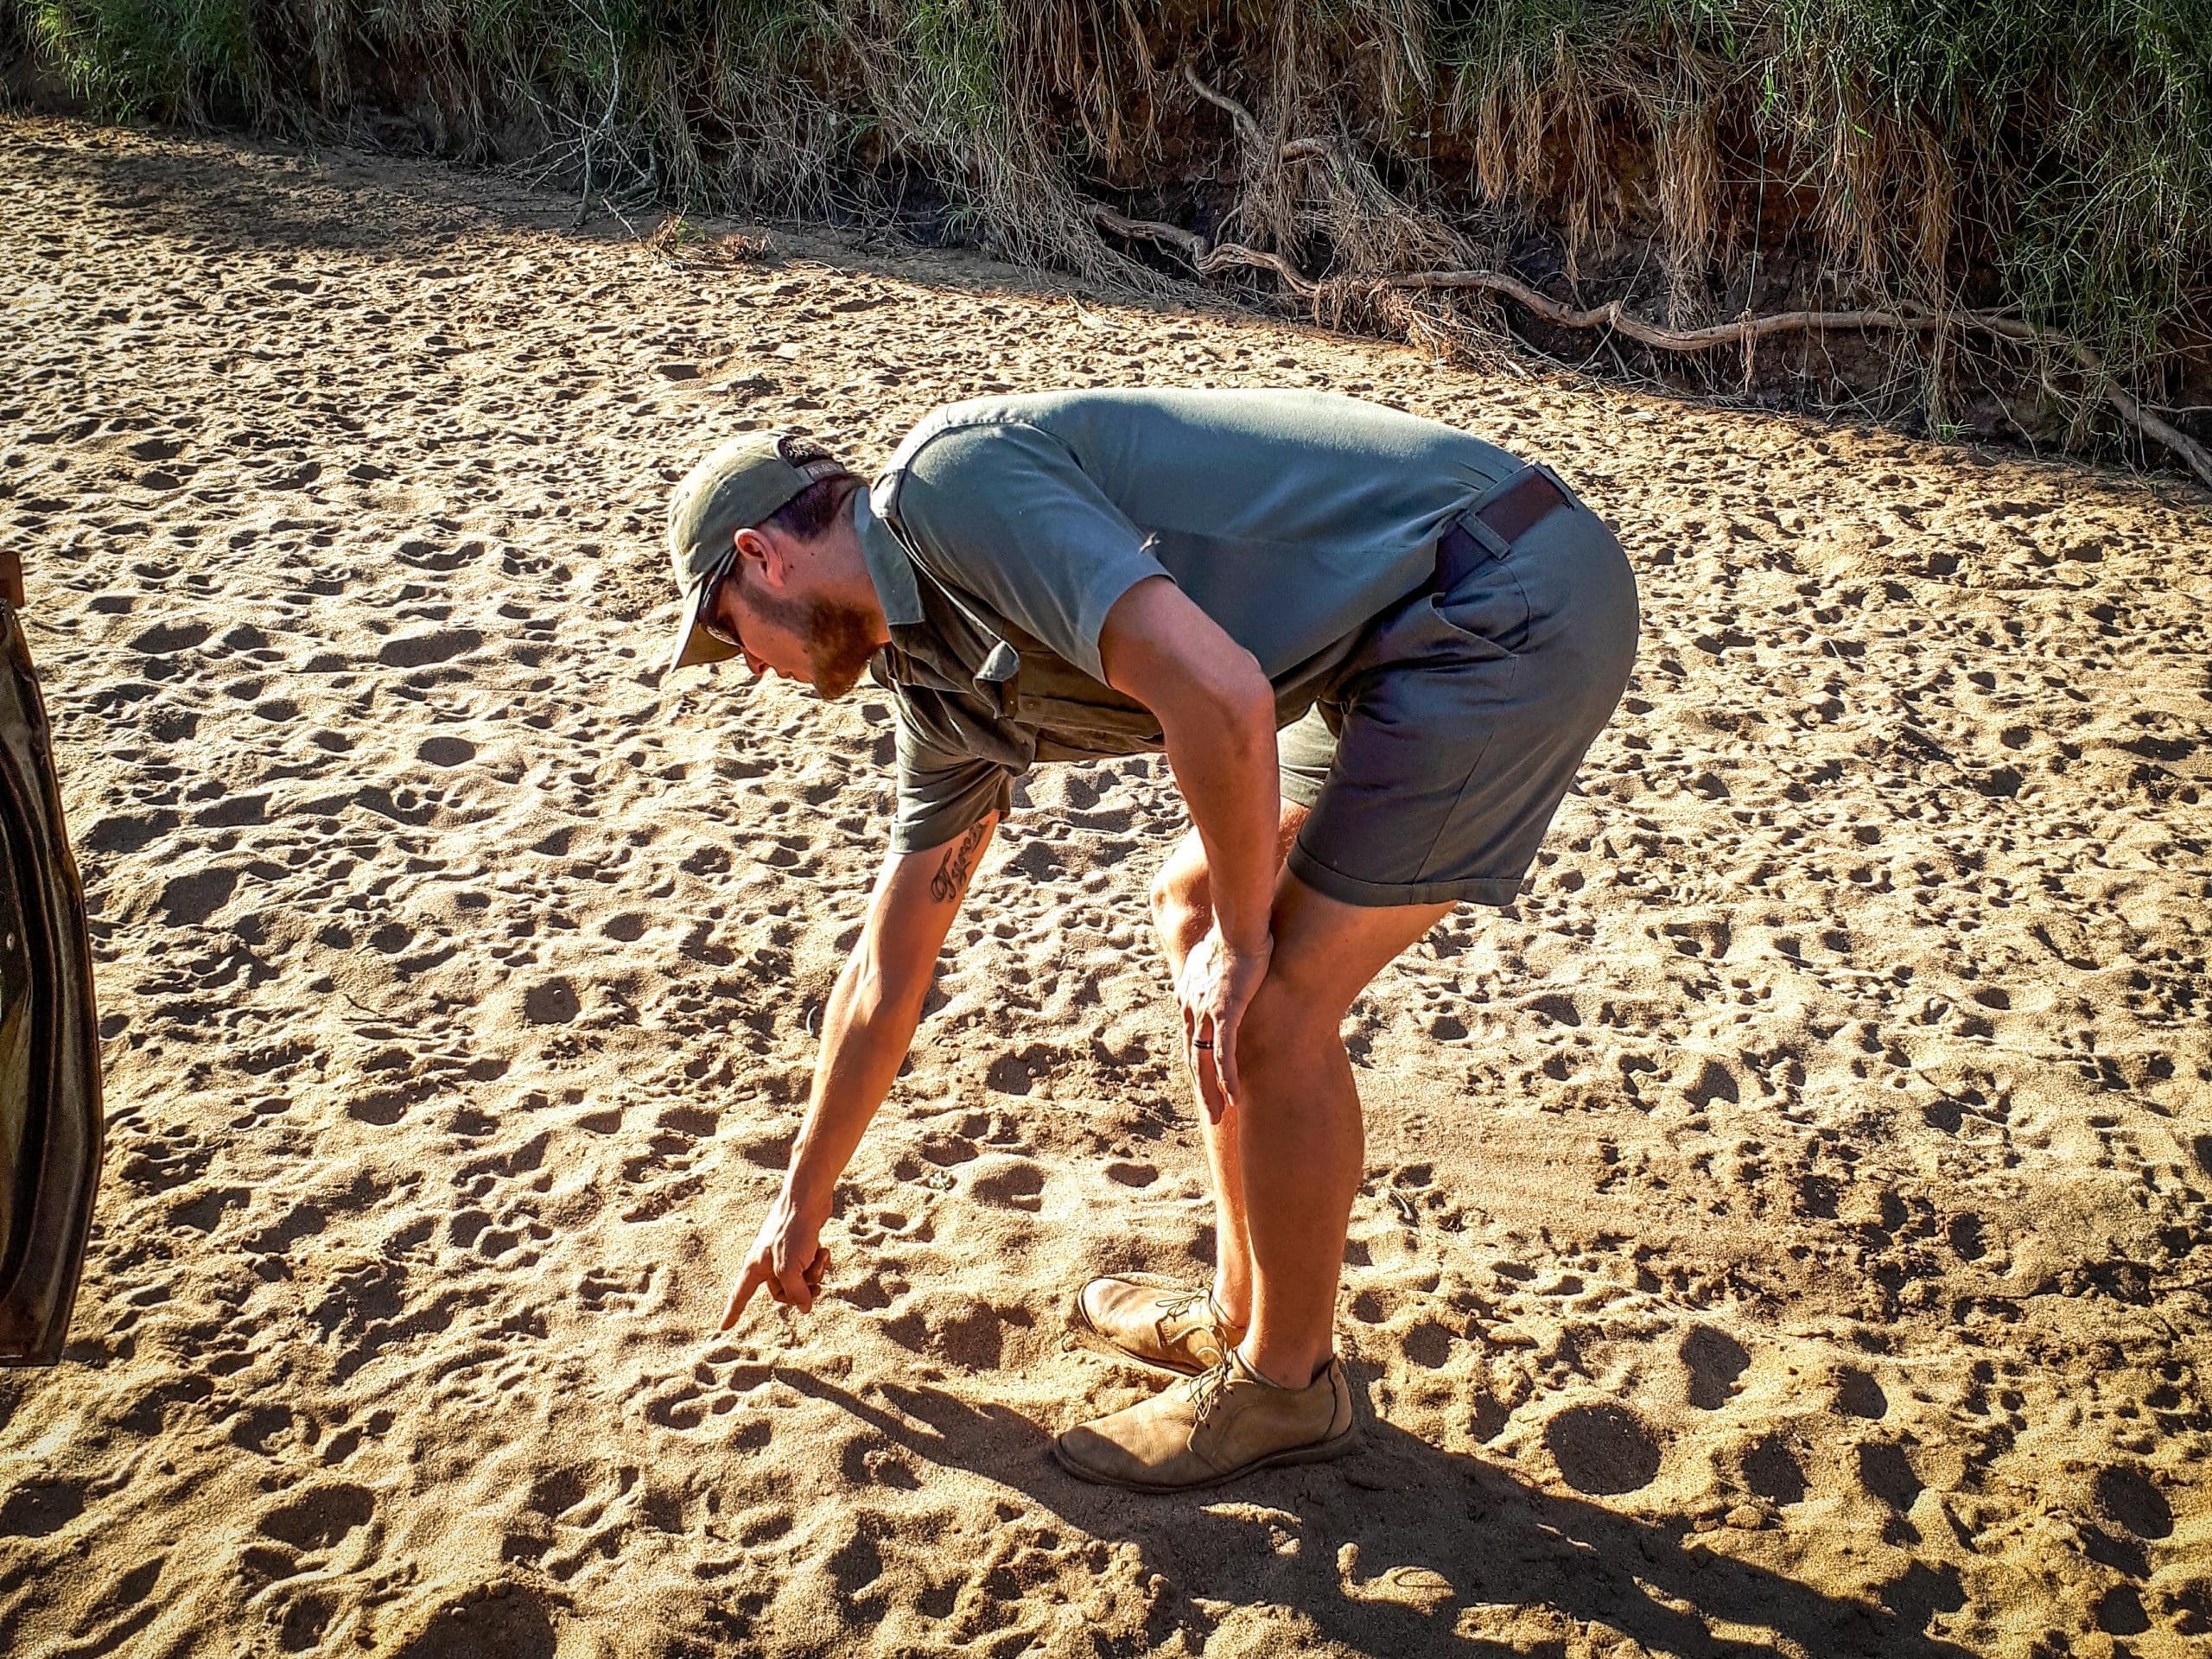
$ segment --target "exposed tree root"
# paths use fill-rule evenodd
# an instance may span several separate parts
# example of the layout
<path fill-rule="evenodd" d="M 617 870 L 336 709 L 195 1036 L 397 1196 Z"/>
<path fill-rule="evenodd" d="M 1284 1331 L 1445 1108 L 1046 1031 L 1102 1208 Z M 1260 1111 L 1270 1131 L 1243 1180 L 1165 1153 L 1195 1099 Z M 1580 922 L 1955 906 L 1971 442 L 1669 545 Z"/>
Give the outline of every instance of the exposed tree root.
<path fill-rule="evenodd" d="M 1731 322 L 1685 330 L 1670 329 L 1628 312 L 1620 301 L 1580 309 L 1552 299 L 1510 274 L 1489 270 L 1425 270 L 1332 284 L 1306 277 L 1283 256 L 1226 242 L 1211 246 L 1194 232 L 1160 222 L 1128 219 L 1096 205 L 1092 215 L 1101 228 L 1126 238 L 1147 239 L 1181 251 L 1201 276 L 1213 276 L 1233 265 L 1271 270 L 1288 289 L 1319 312 L 1320 299 L 1332 290 L 1474 289 L 1507 297 L 1552 324 L 1572 328 L 1605 328 L 1622 334 L 1656 351 L 1694 354 L 1734 344 L 1745 351 L 1768 336 L 1806 331 L 1891 329 L 1920 332 L 1948 327 L 2049 349 L 2069 357 L 2132 429 L 2177 454 L 2208 488 L 2212 488 L 2212 452 L 2153 413 L 2107 374 L 2101 359 L 2086 346 L 2040 331 L 2018 319 L 1992 313 L 1960 312 L 1944 315 L 1908 309 L 1796 310 L 1755 316 L 1748 313 Z M 1230 104 L 1192 77 L 1193 85 L 1216 103 Z M 1237 108 L 1240 129 L 1252 118 Z"/>

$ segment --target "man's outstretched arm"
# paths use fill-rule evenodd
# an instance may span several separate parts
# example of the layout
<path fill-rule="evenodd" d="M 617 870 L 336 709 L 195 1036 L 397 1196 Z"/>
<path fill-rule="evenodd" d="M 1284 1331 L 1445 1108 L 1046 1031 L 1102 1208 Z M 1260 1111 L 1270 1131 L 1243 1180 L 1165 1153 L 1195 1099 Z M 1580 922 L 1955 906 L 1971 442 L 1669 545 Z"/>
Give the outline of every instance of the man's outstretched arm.
<path fill-rule="evenodd" d="M 908 1052 L 943 944 L 996 823 L 993 812 L 943 847 L 889 856 L 875 887 L 866 925 L 830 997 L 808 1108 L 780 1192 L 771 1207 L 726 1306 L 721 1329 L 732 1328 L 757 1289 L 803 1312 L 810 1309 L 828 1260 L 818 1234 L 830 1216 L 834 1189 Z"/>
<path fill-rule="evenodd" d="M 1161 722 L 1166 753 L 1206 855 L 1215 927 L 1185 961 L 1176 990 L 1183 1011 L 1188 1058 L 1212 1115 L 1239 1092 L 1235 1043 L 1243 1013 L 1265 976 L 1271 954 L 1271 913 L 1277 863 L 1279 783 L 1273 689 L 1255 659 L 1167 578 L 1153 576 L 1131 586 L 1108 613 L 1098 640 L 1108 683 L 1146 704 Z"/>

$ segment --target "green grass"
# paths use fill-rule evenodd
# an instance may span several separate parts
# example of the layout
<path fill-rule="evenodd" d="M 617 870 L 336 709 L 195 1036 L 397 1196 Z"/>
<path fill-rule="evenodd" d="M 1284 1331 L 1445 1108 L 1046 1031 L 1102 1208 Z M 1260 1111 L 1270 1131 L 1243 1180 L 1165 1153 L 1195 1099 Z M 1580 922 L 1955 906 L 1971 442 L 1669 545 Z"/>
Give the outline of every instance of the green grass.
<path fill-rule="evenodd" d="M 201 117 L 213 101 L 226 99 L 248 107 L 266 93 L 252 16 L 245 0 L 15 0 L 15 8 L 37 55 L 60 69 L 71 90 L 96 110 L 117 118 Z"/>

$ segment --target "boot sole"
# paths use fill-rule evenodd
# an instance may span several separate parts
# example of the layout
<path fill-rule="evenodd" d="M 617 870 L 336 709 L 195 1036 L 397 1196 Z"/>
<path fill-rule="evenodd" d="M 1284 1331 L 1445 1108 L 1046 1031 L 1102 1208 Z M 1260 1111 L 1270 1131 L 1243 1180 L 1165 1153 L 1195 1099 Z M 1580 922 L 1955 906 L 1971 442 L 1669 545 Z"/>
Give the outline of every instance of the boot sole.
<path fill-rule="evenodd" d="M 1287 1448 L 1200 1481 L 1173 1484 L 1135 1481 L 1103 1474 L 1077 1465 L 1063 1451 L 1057 1438 L 1051 1447 L 1055 1461 L 1068 1473 L 1088 1483 L 1128 1490 L 1163 1494 L 1209 1489 L 1269 1468 L 1325 1462 L 1342 1457 L 1357 1448 L 1360 1435 L 1357 1422 L 1340 1434 L 1308 1446 Z"/>
<path fill-rule="evenodd" d="M 1203 1367 L 1183 1367 L 1143 1356 L 1121 1345 L 1092 1321 L 1084 1306 L 1080 1287 L 1071 1300 L 1070 1320 L 1077 1335 L 1086 1341 L 1087 1345 L 1153 1371 L 1184 1378 L 1202 1375 Z"/>

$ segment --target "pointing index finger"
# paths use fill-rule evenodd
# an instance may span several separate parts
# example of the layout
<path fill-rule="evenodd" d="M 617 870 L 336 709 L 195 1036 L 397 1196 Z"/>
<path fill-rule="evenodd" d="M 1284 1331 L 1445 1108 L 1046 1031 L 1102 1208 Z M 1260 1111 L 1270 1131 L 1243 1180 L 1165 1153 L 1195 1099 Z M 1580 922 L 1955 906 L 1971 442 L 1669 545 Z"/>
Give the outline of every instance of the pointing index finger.
<path fill-rule="evenodd" d="M 719 1329 L 724 1332 L 730 1330 L 738 1321 L 752 1297 L 766 1279 L 766 1268 L 757 1259 L 749 1262 L 729 1298 Z"/>

